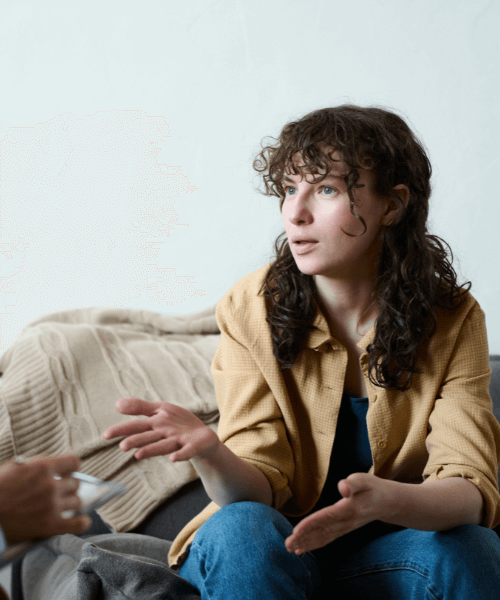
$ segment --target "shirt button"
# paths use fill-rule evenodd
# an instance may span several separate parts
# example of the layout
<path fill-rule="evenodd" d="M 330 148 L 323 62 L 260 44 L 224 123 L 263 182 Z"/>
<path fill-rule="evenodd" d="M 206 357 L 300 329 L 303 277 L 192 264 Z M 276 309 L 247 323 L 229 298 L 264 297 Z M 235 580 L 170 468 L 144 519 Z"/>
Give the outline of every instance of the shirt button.
<path fill-rule="evenodd" d="M 378 442 L 379 449 L 380 448 L 385 448 L 387 444 L 388 443 L 384 440 L 382 440 Z"/>

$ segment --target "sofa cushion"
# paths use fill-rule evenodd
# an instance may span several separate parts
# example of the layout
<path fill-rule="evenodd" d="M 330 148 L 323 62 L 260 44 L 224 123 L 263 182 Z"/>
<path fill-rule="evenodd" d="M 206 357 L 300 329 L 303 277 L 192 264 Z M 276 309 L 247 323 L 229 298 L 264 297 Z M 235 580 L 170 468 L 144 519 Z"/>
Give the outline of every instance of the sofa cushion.
<path fill-rule="evenodd" d="M 489 390 L 493 403 L 493 411 L 498 421 L 500 422 L 500 355 L 490 355 L 490 365 L 492 372 Z"/>

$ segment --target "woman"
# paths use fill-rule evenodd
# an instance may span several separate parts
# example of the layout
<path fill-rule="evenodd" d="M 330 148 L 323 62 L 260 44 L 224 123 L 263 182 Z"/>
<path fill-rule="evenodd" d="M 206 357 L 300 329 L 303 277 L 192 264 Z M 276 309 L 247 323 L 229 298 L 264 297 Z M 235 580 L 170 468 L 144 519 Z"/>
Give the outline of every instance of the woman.
<path fill-rule="evenodd" d="M 493 528 L 500 523 L 500 498 L 496 474 L 500 461 L 500 427 L 493 414 L 488 389 L 491 375 L 484 312 L 468 290 L 458 286 L 455 273 L 438 238 L 426 233 L 431 167 L 423 147 L 402 118 L 387 110 L 346 105 L 315 111 L 284 127 L 276 145 L 263 148 L 253 165 L 263 175 L 267 195 L 278 196 L 287 239 L 275 244 L 276 260 L 238 281 L 218 303 L 216 315 L 222 338 L 211 367 L 221 416 L 217 436 L 194 415 L 173 404 L 121 398 L 116 405 L 120 413 L 150 417 L 109 427 L 104 437 L 129 436 L 119 444 L 123 450 L 138 448 L 136 459 L 168 453 L 171 461 L 192 460 L 212 501 L 174 540 L 169 557 L 170 565 L 200 590 L 202 598 L 300 598 L 325 597 L 356 598 L 495 598 L 500 585 L 500 544 Z"/>

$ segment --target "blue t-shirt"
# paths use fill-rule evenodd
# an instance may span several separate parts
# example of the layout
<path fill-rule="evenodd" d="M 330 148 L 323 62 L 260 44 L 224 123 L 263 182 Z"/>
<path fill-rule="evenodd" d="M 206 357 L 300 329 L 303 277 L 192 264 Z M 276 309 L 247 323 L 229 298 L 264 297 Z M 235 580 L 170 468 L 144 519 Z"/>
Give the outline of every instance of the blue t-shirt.
<path fill-rule="evenodd" d="M 4 533 L 0 525 L 0 553 L 4 552 L 7 547 L 7 544 Z"/>
<path fill-rule="evenodd" d="M 354 398 L 345 393 L 343 393 L 338 419 L 335 438 L 330 461 L 328 476 L 318 502 L 310 512 L 305 515 L 298 517 L 287 516 L 287 518 L 294 526 L 309 515 L 335 503 L 343 498 L 337 488 L 339 481 L 356 472 L 367 472 L 373 463 L 367 428 L 366 419 L 369 404 L 367 398 Z"/>
<path fill-rule="evenodd" d="M 367 428 L 366 419 L 369 405 L 368 398 L 355 398 L 343 393 L 327 478 L 319 500 L 310 512 L 300 517 L 286 517 L 294 527 L 309 515 L 334 504 L 343 498 L 338 490 L 338 482 L 353 473 L 367 473 L 373 463 Z M 376 520 L 337 538 L 325 546 L 314 550 L 313 553 L 322 568 L 330 568 L 340 553 L 344 555 L 355 549 L 358 545 L 390 532 L 399 531 L 405 528 Z"/>

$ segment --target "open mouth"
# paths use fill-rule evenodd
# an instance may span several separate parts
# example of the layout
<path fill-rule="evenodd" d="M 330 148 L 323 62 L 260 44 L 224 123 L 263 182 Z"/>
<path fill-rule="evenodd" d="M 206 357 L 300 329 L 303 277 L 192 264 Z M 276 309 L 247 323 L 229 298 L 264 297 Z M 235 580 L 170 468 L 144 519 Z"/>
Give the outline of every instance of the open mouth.
<path fill-rule="evenodd" d="M 299 254 L 303 254 L 307 252 L 311 251 L 315 248 L 318 243 L 319 242 L 313 241 L 295 241 L 294 244 L 295 252 Z"/>

